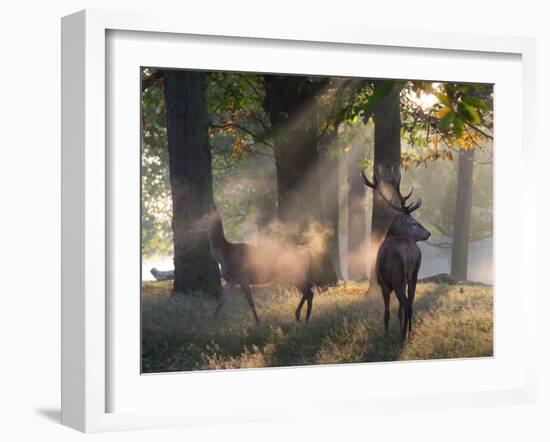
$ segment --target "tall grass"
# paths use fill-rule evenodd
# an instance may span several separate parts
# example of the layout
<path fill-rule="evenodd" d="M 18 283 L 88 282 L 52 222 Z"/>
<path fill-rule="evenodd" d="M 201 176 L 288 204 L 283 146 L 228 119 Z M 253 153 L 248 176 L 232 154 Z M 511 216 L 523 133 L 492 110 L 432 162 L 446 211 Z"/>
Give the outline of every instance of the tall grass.
<path fill-rule="evenodd" d="M 383 304 L 380 296 L 366 297 L 367 286 L 360 284 L 344 284 L 316 293 L 311 321 L 307 324 L 294 321 L 294 311 L 300 298 L 297 291 L 268 286 L 256 286 L 253 295 L 262 323 L 258 327 L 242 292 L 235 289 L 216 320 L 212 317 L 217 303 L 214 299 L 191 296 L 175 301 L 168 301 L 170 282 L 147 282 L 142 285 L 142 370 L 147 373 L 191 370 L 288 366 L 342 363 L 491 356 L 493 349 L 493 303 L 492 288 L 484 286 L 451 286 L 436 284 L 419 284 L 415 301 L 415 317 L 410 342 L 404 346 L 400 341 L 397 301 L 392 294 L 392 318 L 390 322 L 390 335 L 385 337 L 383 327 Z"/>

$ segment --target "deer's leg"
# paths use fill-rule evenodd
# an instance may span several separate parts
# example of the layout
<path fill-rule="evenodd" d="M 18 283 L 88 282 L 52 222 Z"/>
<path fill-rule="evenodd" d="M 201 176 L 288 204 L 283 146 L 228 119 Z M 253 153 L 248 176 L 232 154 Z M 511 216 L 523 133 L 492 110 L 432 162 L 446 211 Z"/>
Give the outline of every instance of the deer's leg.
<path fill-rule="evenodd" d="M 406 342 L 407 331 L 409 320 L 409 313 L 410 311 L 405 291 L 405 284 L 401 284 L 397 287 L 395 287 L 395 291 L 400 304 L 400 310 L 404 308 L 404 320 L 402 325 L 401 323 L 402 340 Z"/>
<path fill-rule="evenodd" d="M 300 291 L 302 293 L 302 297 L 299 303 L 295 312 L 296 321 L 300 321 L 301 314 L 301 310 L 305 302 L 307 301 L 308 305 L 306 313 L 306 322 L 308 321 L 311 314 L 313 294 L 312 285 L 308 283 L 304 283 L 296 286 Z"/>
<path fill-rule="evenodd" d="M 304 292 L 295 312 L 295 317 L 297 321 L 300 321 L 301 310 L 306 300 L 307 296 Z"/>
<path fill-rule="evenodd" d="M 402 330 L 403 326 L 404 316 L 404 307 L 402 303 L 400 301 L 399 304 L 399 308 L 398 313 L 400 326 L 400 330 Z"/>
<path fill-rule="evenodd" d="M 415 296 L 416 285 L 417 285 L 418 270 L 417 270 L 408 284 L 408 294 L 409 316 L 409 336 L 412 330 L 413 310 L 413 304 Z"/>
<path fill-rule="evenodd" d="M 230 293 L 236 284 L 227 280 L 226 284 L 223 289 L 222 293 L 218 296 L 217 302 L 218 304 L 213 318 L 217 318 L 219 313 L 221 309 L 225 303 Z"/>
<path fill-rule="evenodd" d="M 384 304 L 384 321 L 385 335 L 387 336 L 389 335 L 389 331 L 390 309 L 390 298 L 391 290 L 383 285 L 382 290 L 382 292 Z"/>
<path fill-rule="evenodd" d="M 251 291 L 249 284 L 245 281 L 241 281 L 240 284 L 244 292 L 246 298 L 253 312 L 256 322 L 259 326 L 260 320 L 255 307 Z"/>
<path fill-rule="evenodd" d="M 308 322 L 310 318 L 312 309 L 313 302 L 313 298 L 314 294 L 312 290 L 312 287 L 309 283 L 306 289 L 307 297 L 307 305 L 306 318 L 306 322 Z"/>

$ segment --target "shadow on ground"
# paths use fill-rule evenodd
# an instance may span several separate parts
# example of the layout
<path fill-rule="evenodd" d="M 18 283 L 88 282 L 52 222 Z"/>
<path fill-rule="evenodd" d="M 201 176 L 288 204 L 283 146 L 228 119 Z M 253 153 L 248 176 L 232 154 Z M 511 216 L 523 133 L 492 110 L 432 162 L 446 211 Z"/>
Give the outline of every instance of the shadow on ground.
<path fill-rule="evenodd" d="M 41 416 L 45 419 L 54 423 L 61 423 L 61 410 L 58 408 L 38 408 L 40 409 L 35 409 L 36 414 L 40 415 Z"/>

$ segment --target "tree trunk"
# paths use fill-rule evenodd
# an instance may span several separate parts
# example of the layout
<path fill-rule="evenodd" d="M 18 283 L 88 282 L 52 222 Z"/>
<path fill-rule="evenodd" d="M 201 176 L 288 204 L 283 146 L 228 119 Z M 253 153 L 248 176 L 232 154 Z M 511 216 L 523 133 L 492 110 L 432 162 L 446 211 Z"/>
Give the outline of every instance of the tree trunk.
<path fill-rule="evenodd" d="M 364 145 L 354 144 L 347 157 L 348 181 L 348 278 L 357 281 L 367 280 L 367 238 L 366 215 L 366 188 L 360 173 L 360 168 L 359 161 L 365 157 L 366 153 L 366 149 Z"/>
<path fill-rule="evenodd" d="M 400 96 L 400 89 L 395 86 L 377 103 L 373 110 L 373 117 L 375 125 L 374 170 L 382 169 L 388 172 L 393 170 L 396 175 L 400 177 L 401 137 Z M 370 252 L 370 275 L 369 294 L 381 291 L 376 276 L 375 266 L 378 249 L 395 215 L 394 211 L 390 209 L 380 195 L 374 192 L 373 205 Z M 376 83 L 375 88 L 379 87 L 384 82 Z"/>
<path fill-rule="evenodd" d="M 339 212 L 340 208 L 339 193 L 340 180 L 339 165 L 339 156 L 333 150 L 337 140 L 338 132 L 337 128 L 332 131 L 321 138 L 319 145 L 321 160 L 320 168 L 321 184 L 321 194 L 323 206 L 323 217 L 325 225 L 331 230 L 327 241 L 332 264 L 338 279 L 342 279 L 342 272 L 340 260 L 339 233 Z"/>
<path fill-rule="evenodd" d="M 166 70 L 164 74 L 164 88 L 166 108 L 166 121 L 169 157 L 169 165 L 173 210 L 172 226 L 174 241 L 174 280 L 172 296 L 196 293 L 217 295 L 221 287 L 219 269 L 210 252 L 206 233 L 189 233 L 190 223 L 210 211 L 213 206 L 211 155 L 208 143 L 208 121 L 206 97 L 206 74 L 201 72 Z"/>
<path fill-rule="evenodd" d="M 456 280 L 467 280 L 468 256 L 473 190 L 473 176 L 474 156 L 475 152 L 472 148 L 471 150 L 460 152 L 458 168 L 456 205 L 454 221 L 453 239 L 451 269 L 451 276 Z"/>
<path fill-rule="evenodd" d="M 271 121 L 276 167 L 278 194 L 278 218 L 284 225 L 295 227 L 299 234 L 312 227 L 314 222 L 323 224 L 323 213 L 321 193 L 321 181 L 319 167 L 319 153 L 317 143 L 317 121 L 316 104 L 314 98 L 321 84 L 312 84 L 307 77 L 274 75 L 264 75 L 266 90 L 264 107 Z M 337 282 L 337 276 L 331 261 L 331 256 L 326 247 L 316 252 L 314 279 L 313 283 L 319 285 L 331 284 Z"/>

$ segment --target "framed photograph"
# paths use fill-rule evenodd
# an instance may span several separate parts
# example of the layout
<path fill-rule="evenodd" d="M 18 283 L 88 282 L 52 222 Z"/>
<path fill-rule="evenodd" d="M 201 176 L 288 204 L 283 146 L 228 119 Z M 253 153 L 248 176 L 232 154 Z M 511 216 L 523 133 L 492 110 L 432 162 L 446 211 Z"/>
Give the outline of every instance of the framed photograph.
<path fill-rule="evenodd" d="M 536 193 L 528 179 L 533 162 L 534 42 L 530 39 L 337 27 L 326 28 L 217 23 L 196 17 L 178 18 L 104 11 L 83 11 L 62 19 L 62 221 L 62 423 L 85 432 L 345 415 L 366 415 L 372 412 L 532 403 L 535 391 L 533 322 L 526 312 L 536 302 L 534 280 L 524 277 L 535 246 L 532 230 Z"/>

